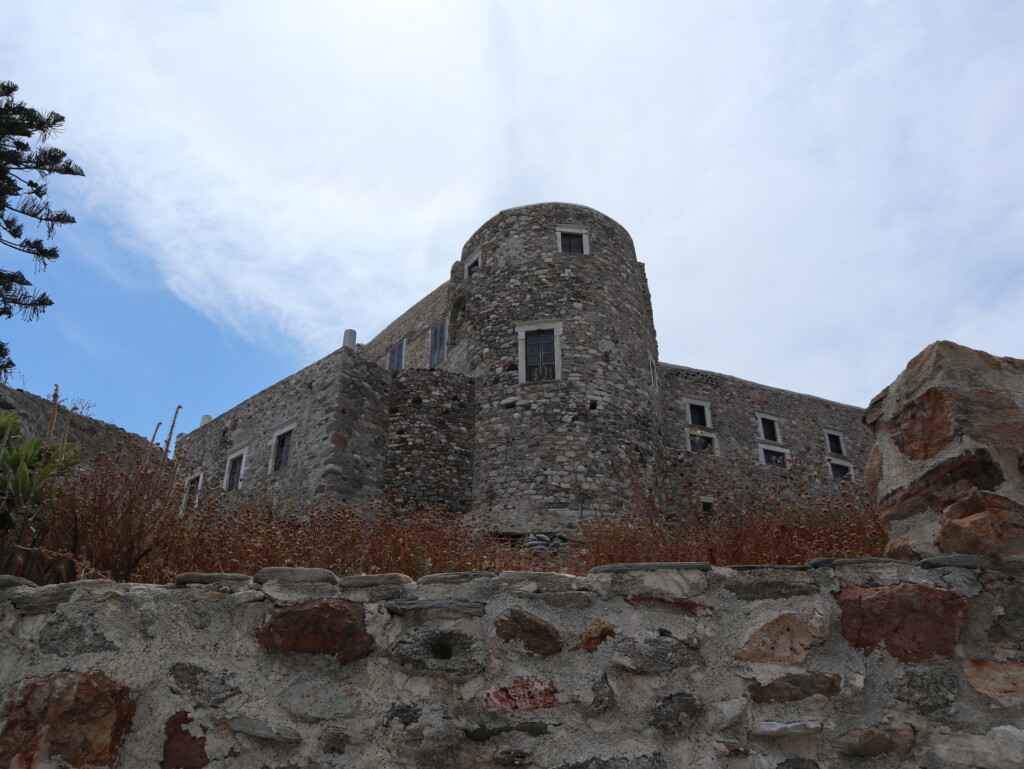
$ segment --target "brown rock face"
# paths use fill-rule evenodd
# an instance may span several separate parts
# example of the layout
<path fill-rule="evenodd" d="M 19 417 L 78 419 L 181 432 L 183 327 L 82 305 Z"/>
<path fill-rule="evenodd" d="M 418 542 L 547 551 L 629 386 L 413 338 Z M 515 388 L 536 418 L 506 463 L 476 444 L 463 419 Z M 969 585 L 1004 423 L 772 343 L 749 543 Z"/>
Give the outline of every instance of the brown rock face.
<path fill-rule="evenodd" d="M 839 694 L 841 687 L 841 675 L 818 673 L 797 673 L 784 676 L 765 685 L 752 684 L 747 687 L 752 701 L 756 703 L 775 702 L 794 702 L 818 694 L 830 698 Z"/>
<path fill-rule="evenodd" d="M 203 769 L 209 762 L 205 749 L 206 741 L 206 736 L 195 737 L 184 728 L 193 721 L 186 711 L 180 711 L 168 719 L 165 729 L 164 757 L 159 769 Z M 207 727 L 201 727 L 201 731 L 205 734 Z"/>
<path fill-rule="evenodd" d="M 495 623 L 496 636 L 507 642 L 520 642 L 529 655 L 541 657 L 549 657 L 561 651 L 563 643 L 561 636 L 555 627 L 538 617 L 515 606 L 502 618 Z"/>
<path fill-rule="evenodd" d="M 844 637 L 851 645 L 867 654 L 881 648 L 893 657 L 904 662 L 926 662 L 934 657 L 947 658 L 953 655 L 963 618 L 967 608 L 967 599 L 947 590 L 908 583 L 875 588 L 865 588 L 853 585 L 844 588 L 834 596 L 842 609 L 841 630 Z"/>
<path fill-rule="evenodd" d="M 937 542 L 941 550 L 948 553 L 966 553 L 990 556 L 1024 557 L 1024 506 L 999 495 L 981 492 L 976 492 L 962 498 L 946 509 L 945 516 L 950 519 L 942 527 Z"/>
<path fill-rule="evenodd" d="M 916 398 L 906 403 L 889 423 L 888 428 L 895 444 L 904 455 L 917 460 L 929 459 L 947 446 L 955 437 L 954 413 L 949 397 L 939 387 L 931 387 Z"/>
<path fill-rule="evenodd" d="M 896 491 L 880 503 L 879 514 L 883 524 L 929 511 L 938 513 L 962 496 L 978 490 L 993 490 L 1005 480 L 1004 474 L 987 449 L 978 449 L 972 452 L 949 459 L 932 468 L 906 486 Z"/>
<path fill-rule="evenodd" d="M 522 709 L 544 708 L 553 707 L 560 704 L 557 698 L 557 690 L 552 680 L 544 681 L 517 676 L 509 686 L 492 685 L 483 695 L 482 706 L 484 710 L 500 708 L 509 711 L 514 711 Z"/>
<path fill-rule="evenodd" d="M 571 648 L 570 651 L 584 650 L 588 652 L 594 652 L 601 643 L 607 639 L 616 635 L 615 626 L 611 623 L 599 619 L 595 621 L 594 625 L 580 634 L 580 642 Z"/>
<path fill-rule="evenodd" d="M 61 758 L 73 767 L 94 766 L 112 767 L 116 763 L 119 749 L 131 725 L 136 706 L 130 695 L 130 690 L 99 671 L 85 673 L 63 672 L 22 680 L 8 691 L 0 708 L 5 721 L 0 737 L 0 766 L 30 769 L 49 759 Z"/>
<path fill-rule="evenodd" d="M 643 594 L 627 596 L 625 600 L 633 605 L 659 607 L 677 610 L 695 617 L 699 611 L 716 612 L 713 607 L 683 598 L 666 598 L 658 596 Z"/>
<path fill-rule="evenodd" d="M 365 631 L 365 613 L 363 605 L 341 599 L 318 599 L 298 605 L 274 608 L 257 636 L 262 645 L 283 652 L 295 652 L 317 654 L 334 654 L 342 664 L 357 660 L 368 655 L 374 646 L 374 638 Z"/>
<path fill-rule="evenodd" d="M 824 642 L 828 633 L 826 620 L 821 614 L 813 613 L 784 613 L 764 625 L 753 632 L 743 646 L 732 654 L 734 658 L 756 662 L 777 662 L 802 663 L 806 657 L 809 649 Z"/>

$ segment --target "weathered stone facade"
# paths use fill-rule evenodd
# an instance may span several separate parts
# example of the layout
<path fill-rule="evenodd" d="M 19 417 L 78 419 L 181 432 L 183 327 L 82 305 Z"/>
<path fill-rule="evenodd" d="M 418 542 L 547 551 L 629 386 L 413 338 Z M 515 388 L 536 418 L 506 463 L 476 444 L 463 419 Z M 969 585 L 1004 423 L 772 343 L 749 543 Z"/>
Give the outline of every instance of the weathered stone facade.
<path fill-rule="evenodd" d="M 837 769 L 868 765 L 882 769 L 1019 769 L 1024 751 L 1024 582 L 979 566 L 976 556 L 947 556 L 914 564 L 876 559 L 814 561 L 806 567 L 713 567 L 708 564 L 623 564 L 598 567 L 587 576 L 530 572 L 435 574 L 414 581 L 395 574 L 338 578 L 326 570 L 270 568 L 251 576 L 182 574 L 170 585 L 122 584 L 98 580 L 39 587 L 0 575 L 0 767 L 43 768 L 49 766 L 188 769 L 207 767 L 457 769 L 521 766 L 539 769 L 712 769 L 732 766 L 771 769 Z"/>
<path fill-rule="evenodd" d="M 629 233 L 610 218 L 584 206 L 550 203 L 505 210 L 486 223 L 468 240 L 446 281 L 365 345 L 339 350 L 178 440 L 179 450 L 204 475 L 206 488 L 227 486 L 231 456 L 247 451 L 242 489 L 282 489 L 303 501 L 319 497 L 359 501 L 387 491 L 406 501 L 470 513 L 498 531 L 568 530 L 582 516 L 621 509 L 638 494 L 663 500 L 670 510 L 685 510 L 696 484 L 712 497 L 718 485 L 784 488 L 828 496 L 836 492 L 836 467 L 858 481 L 871 436 L 860 422 L 863 410 L 715 374 L 660 363 L 644 266 L 637 261 Z M 545 333 L 551 348 L 551 361 L 540 377 L 527 370 L 526 348 Z M 294 422 L 293 451 L 287 468 L 273 472 L 274 437 Z M 763 436 L 765 415 L 774 420 L 775 440 Z M 839 435 L 839 451 L 830 450 L 826 429 Z M 700 420 L 685 399 L 695 400 L 704 410 Z"/>

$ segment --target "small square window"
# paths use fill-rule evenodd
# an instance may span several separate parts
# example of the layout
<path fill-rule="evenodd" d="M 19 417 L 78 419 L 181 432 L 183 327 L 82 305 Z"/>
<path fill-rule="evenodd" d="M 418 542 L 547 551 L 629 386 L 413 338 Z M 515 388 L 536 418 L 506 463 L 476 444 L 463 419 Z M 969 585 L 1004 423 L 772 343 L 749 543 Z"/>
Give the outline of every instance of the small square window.
<path fill-rule="evenodd" d="M 775 417 L 758 414 L 759 426 L 762 439 L 774 442 L 781 442 L 781 431 L 779 427 L 779 420 Z"/>
<path fill-rule="evenodd" d="M 445 360 L 446 354 L 446 332 L 447 322 L 446 319 L 431 328 L 430 339 L 430 349 L 429 366 L 431 369 L 435 368 Z"/>
<path fill-rule="evenodd" d="M 393 371 L 402 369 L 404 362 L 404 340 L 393 347 L 388 354 L 388 369 Z"/>
<path fill-rule="evenodd" d="M 274 457 L 272 471 L 277 471 L 288 467 L 290 458 L 290 452 L 293 432 L 290 430 L 277 436 L 275 440 L 274 449 Z"/>
<path fill-rule="evenodd" d="M 715 497 L 709 496 L 701 497 L 701 513 L 710 513 L 714 511 L 714 506 L 716 501 Z"/>
<path fill-rule="evenodd" d="M 845 455 L 845 448 L 842 434 L 836 431 L 826 430 L 825 433 L 827 445 L 827 451 L 832 454 L 841 455 Z"/>
<path fill-rule="evenodd" d="M 477 250 L 470 258 L 466 260 L 464 267 L 464 277 L 468 279 L 474 275 L 480 268 L 482 261 L 482 252 Z"/>
<path fill-rule="evenodd" d="M 766 465 L 774 467 L 786 468 L 788 465 L 788 451 L 765 447 L 760 447 L 762 462 Z"/>
<path fill-rule="evenodd" d="M 578 233 L 561 232 L 561 250 L 564 253 L 579 254 L 584 254 L 583 239 L 583 235 Z"/>
<path fill-rule="evenodd" d="M 853 467 L 848 463 L 833 459 L 828 460 L 830 474 L 832 478 L 840 480 L 853 480 Z"/>
<path fill-rule="evenodd" d="M 696 432 L 691 432 L 688 440 L 690 452 L 711 455 L 715 454 L 715 436 Z"/>

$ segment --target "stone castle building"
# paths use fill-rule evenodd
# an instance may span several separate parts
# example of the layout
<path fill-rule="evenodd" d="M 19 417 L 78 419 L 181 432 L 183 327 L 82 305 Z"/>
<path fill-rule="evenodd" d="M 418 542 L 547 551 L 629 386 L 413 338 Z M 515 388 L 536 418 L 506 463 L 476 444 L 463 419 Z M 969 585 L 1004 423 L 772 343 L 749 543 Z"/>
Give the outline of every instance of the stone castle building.
<path fill-rule="evenodd" d="M 358 503 L 386 494 L 412 504 L 427 504 L 473 515 L 487 526 L 508 531 L 562 530 L 592 512 L 619 510 L 639 495 L 656 497 L 670 513 L 715 505 L 716 494 L 743 488 L 760 493 L 798 488 L 813 495 L 832 496 L 843 479 L 858 481 L 873 437 L 862 423 L 863 409 L 660 361 L 646 276 L 627 231 L 607 216 L 583 206 L 551 202 L 504 210 L 487 222 L 467 241 L 447 280 L 364 345 L 349 330 L 342 348 L 178 438 L 178 451 L 192 469 L 187 493 L 263 491 L 286 494 L 297 500 L 334 499 Z"/>

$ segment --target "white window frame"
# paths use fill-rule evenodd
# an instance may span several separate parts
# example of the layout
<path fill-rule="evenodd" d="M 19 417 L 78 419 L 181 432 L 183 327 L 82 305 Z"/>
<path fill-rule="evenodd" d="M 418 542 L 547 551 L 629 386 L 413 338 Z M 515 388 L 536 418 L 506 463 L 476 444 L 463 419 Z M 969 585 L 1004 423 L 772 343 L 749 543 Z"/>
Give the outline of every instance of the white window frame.
<path fill-rule="evenodd" d="M 276 445 L 279 437 L 289 432 L 293 432 L 292 441 L 289 450 L 289 464 L 280 469 L 282 470 L 286 469 L 292 465 L 292 461 L 294 446 L 294 431 L 297 426 L 297 422 L 293 422 L 288 425 L 274 432 L 269 444 L 269 457 L 267 470 L 268 474 L 272 474 L 281 470 L 275 471 L 274 466 L 276 459 Z"/>
<path fill-rule="evenodd" d="M 697 427 L 692 427 L 686 430 L 686 448 L 687 452 L 704 456 L 719 456 L 719 446 L 717 434 Z M 690 438 L 696 436 L 712 439 L 712 450 L 710 453 L 694 451 L 690 444 Z"/>
<path fill-rule="evenodd" d="M 201 470 L 190 475 L 187 480 L 185 486 L 185 492 L 181 507 L 182 512 L 189 507 L 189 494 L 193 480 L 199 479 L 196 489 L 196 497 L 195 502 L 197 506 L 202 489 L 205 477 L 205 472 Z"/>
<path fill-rule="evenodd" d="M 767 438 L 764 434 L 762 419 L 767 419 L 775 422 L 776 437 L 773 442 L 777 444 L 783 443 L 783 436 L 781 428 L 781 421 L 777 416 L 761 413 L 756 413 L 759 438 L 764 441 L 771 441 L 772 439 Z"/>
<path fill-rule="evenodd" d="M 789 469 L 791 465 L 791 451 L 787 448 L 782 447 L 776 444 L 769 443 L 765 444 L 758 444 L 757 456 L 759 464 L 769 467 L 781 469 Z M 765 460 L 764 450 L 783 454 L 785 458 L 785 463 L 783 467 L 770 464 Z"/>
<path fill-rule="evenodd" d="M 467 259 L 464 264 L 464 279 L 468 279 L 471 277 L 470 272 L 475 264 L 477 273 L 482 266 L 482 250 L 477 250 L 474 254 Z"/>
<path fill-rule="evenodd" d="M 854 467 L 850 462 L 842 460 L 836 459 L 829 457 L 827 461 L 829 477 L 838 481 L 844 481 L 848 480 L 852 482 L 855 480 L 855 472 Z M 848 471 L 846 476 L 842 478 L 835 478 L 832 474 L 832 465 L 846 467 Z"/>
<path fill-rule="evenodd" d="M 589 234 L 587 229 L 578 227 L 565 225 L 565 226 L 560 225 L 556 227 L 556 251 L 563 254 L 561 242 L 562 233 L 582 235 L 583 249 L 583 255 L 590 255 L 590 247 Z"/>
<path fill-rule="evenodd" d="M 405 368 L 405 339 L 402 339 L 388 350 L 387 370 L 391 371 L 402 370 Z M 400 349 L 400 365 L 396 368 L 391 368 L 391 353 L 397 349 Z"/>
<path fill-rule="evenodd" d="M 686 420 L 686 424 L 701 429 L 705 429 L 709 430 L 713 429 L 713 424 L 711 412 L 711 405 L 709 401 L 690 398 L 683 398 L 682 400 L 684 407 Z M 695 425 L 692 419 L 692 412 L 689 408 L 694 405 L 704 407 L 707 424 L 706 426 Z"/>
<path fill-rule="evenodd" d="M 837 456 L 847 456 L 845 437 L 841 431 L 825 428 L 823 432 L 825 437 L 825 446 L 826 454 Z M 837 454 L 831 450 L 831 447 L 829 439 L 830 436 L 837 436 L 839 440 L 841 451 Z"/>
<path fill-rule="evenodd" d="M 514 326 L 518 337 L 518 356 L 519 384 L 527 384 L 526 373 L 526 336 L 527 332 L 550 330 L 554 332 L 555 376 L 553 380 L 539 380 L 542 382 L 562 380 L 562 372 L 561 338 L 563 329 L 562 322 L 554 320 L 540 320 L 542 321 L 519 322 Z M 538 382 L 529 382 L 530 385 Z"/>
<path fill-rule="evenodd" d="M 229 491 L 228 483 L 229 481 L 231 464 L 233 460 L 240 456 L 242 457 L 239 475 L 239 484 L 237 488 L 241 491 L 245 478 L 247 460 L 248 446 L 235 450 L 229 454 L 225 463 L 225 467 L 222 485 L 223 491 Z"/>

